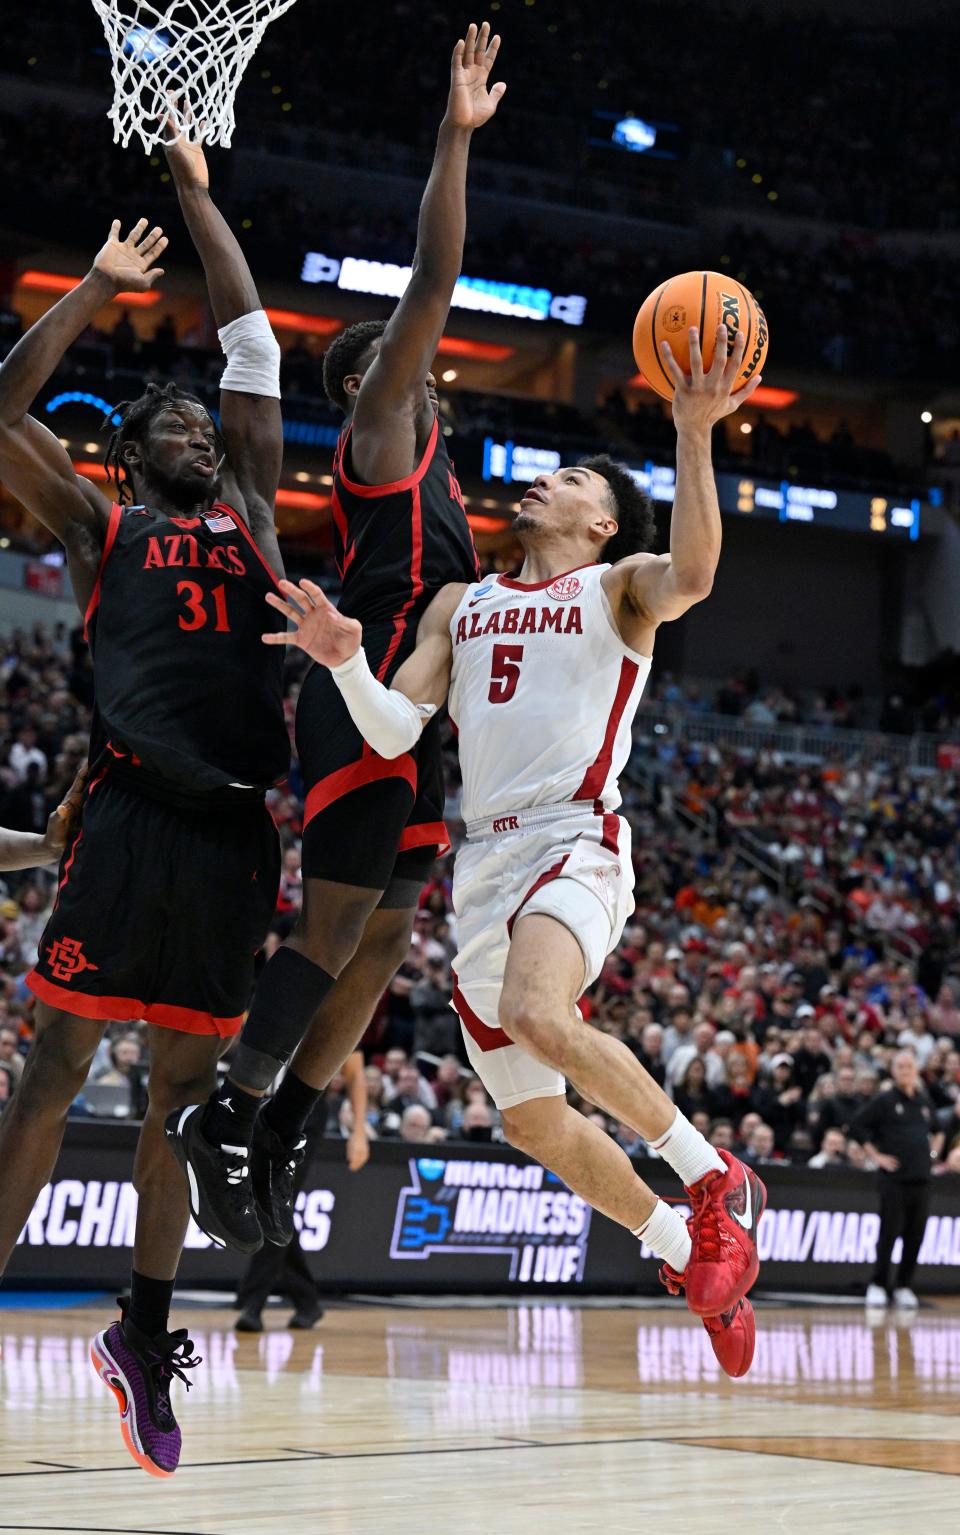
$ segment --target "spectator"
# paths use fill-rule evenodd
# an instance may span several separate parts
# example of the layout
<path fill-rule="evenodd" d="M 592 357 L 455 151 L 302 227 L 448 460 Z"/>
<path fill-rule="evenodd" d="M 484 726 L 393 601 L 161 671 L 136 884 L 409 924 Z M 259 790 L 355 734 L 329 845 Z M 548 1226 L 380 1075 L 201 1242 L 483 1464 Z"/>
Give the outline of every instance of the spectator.
<path fill-rule="evenodd" d="M 19 1050 L 19 1042 L 16 1030 L 10 1027 L 0 1027 L 0 1065 L 11 1077 L 13 1086 L 18 1085 L 24 1066 L 24 1059 Z"/>
<path fill-rule="evenodd" d="M 752 1098 L 753 1104 L 773 1131 L 777 1150 L 784 1153 L 798 1128 L 803 1124 L 805 1115 L 802 1089 L 794 1080 L 794 1059 L 784 1052 L 774 1057 L 771 1066 L 771 1080 L 769 1086 L 755 1089 Z"/>
<path fill-rule="evenodd" d="M 432 1117 L 437 1107 L 436 1097 L 431 1086 L 412 1063 L 408 1063 L 398 1068 L 395 1094 L 387 1100 L 385 1107 L 389 1112 L 402 1114 L 406 1108 L 414 1104 L 421 1104 Z"/>
<path fill-rule="evenodd" d="M 691 1060 L 698 1057 L 703 1061 L 708 1086 L 715 1087 L 724 1079 L 724 1062 L 712 1047 L 717 1031 L 713 1023 L 701 1022 L 694 1027 L 689 1042 L 678 1046 L 669 1057 L 666 1073 L 667 1084 L 674 1086 L 681 1080 Z"/>
<path fill-rule="evenodd" d="M 468 1141 L 491 1142 L 493 1138 L 493 1120 L 489 1105 L 475 1100 L 465 1108 L 461 1126 L 461 1137 Z"/>
<path fill-rule="evenodd" d="M 852 1134 L 863 1143 L 867 1154 L 880 1170 L 880 1231 L 875 1269 L 866 1293 L 867 1306 L 886 1306 L 891 1295 L 898 1306 L 912 1308 L 918 1304 L 912 1285 L 929 1209 L 932 1147 L 931 1137 L 935 1124 L 933 1108 L 922 1087 L 915 1056 L 909 1051 L 898 1051 L 892 1063 L 893 1085 L 864 1104 L 852 1126 Z M 891 1255 L 897 1238 L 902 1237 L 902 1254 L 896 1281 L 892 1273 Z"/>
<path fill-rule="evenodd" d="M 679 1083 L 673 1088 L 673 1098 L 679 1111 L 691 1119 L 696 1112 L 705 1112 L 709 1117 L 713 1107 L 713 1096 L 707 1085 L 705 1059 L 699 1055 L 694 1055 L 688 1062 Z"/>
<path fill-rule="evenodd" d="M 830 1070 L 831 1060 L 824 1046 L 823 1035 L 817 1026 L 808 1026 L 803 1029 L 802 1042 L 799 1048 L 793 1052 L 793 1071 L 794 1081 L 799 1088 L 803 1097 L 808 1096 L 819 1076 Z M 800 1008 L 797 1016 L 804 1011 Z"/>
<path fill-rule="evenodd" d="M 774 1133 L 770 1126 L 760 1122 L 753 1129 L 743 1158 L 754 1166 L 770 1163 L 776 1160 L 775 1153 Z"/>
<path fill-rule="evenodd" d="M 708 1136 L 711 1145 L 733 1152 L 735 1143 L 735 1132 L 733 1123 L 727 1119 L 717 1119 L 713 1123 Z"/>
<path fill-rule="evenodd" d="M 426 1141 L 432 1126 L 430 1114 L 420 1103 L 412 1103 L 403 1110 L 400 1122 L 400 1138 L 406 1142 L 421 1143 Z"/>
<path fill-rule="evenodd" d="M 450 1005 L 452 991 L 446 962 L 442 959 L 428 959 L 422 977 L 411 989 L 410 1000 L 414 1022 L 414 1047 L 416 1051 L 437 1054 L 454 1054 L 461 1038 L 460 1022 Z"/>
<path fill-rule="evenodd" d="M 839 1128 L 828 1128 L 823 1135 L 819 1151 L 809 1159 L 807 1164 L 810 1168 L 821 1169 L 828 1167 L 841 1167 L 847 1165 L 846 1148 L 846 1138 Z"/>
<path fill-rule="evenodd" d="M 664 1031 L 661 1025 L 650 1021 L 643 1027 L 639 1041 L 628 1032 L 624 1041 L 653 1079 L 663 1088 L 666 1076 L 666 1064 L 664 1056 Z"/>
<path fill-rule="evenodd" d="M 865 1101 L 865 1094 L 857 1088 L 857 1074 L 853 1065 L 840 1065 L 833 1071 L 834 1091 L 830 1096 L 820 1100 L 810 1112 L 809 1122 L 822 1136 L 826 1130 L 834 1128 L 840 1130 L 845 1137 L 849 1135 L 851 1124 Z M 871 1084 L 868 1097 L 875 1088 L 875 1076 L 870 1072 L 869 1079 Z"/>
<path fill-rule="evenodd" d="M 32 766 L 36 769 L 36 782 L 41 788 L 46 780 L 48 772 L 48 763 L 46 755 L 37 744 L 37 731 L 31 726 L 25 726 L 20 732 L 9 752 L 8 761 L 10 769 L 16 782 L 22 783 L 27 780 L 28 768 Z"/>

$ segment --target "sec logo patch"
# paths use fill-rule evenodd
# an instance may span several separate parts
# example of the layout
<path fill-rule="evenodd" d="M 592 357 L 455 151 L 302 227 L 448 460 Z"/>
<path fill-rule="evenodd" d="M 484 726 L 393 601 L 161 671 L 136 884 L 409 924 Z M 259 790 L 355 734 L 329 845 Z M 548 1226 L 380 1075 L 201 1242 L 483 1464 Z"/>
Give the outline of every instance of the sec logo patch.
<path fill-rule="evenodd" d="M 583 584 L 577 576 L 571 575 L 558 578 L 547 587 L 547 595 L 555 601 L 570 601 L 580 595 L 583 590 Z"/>

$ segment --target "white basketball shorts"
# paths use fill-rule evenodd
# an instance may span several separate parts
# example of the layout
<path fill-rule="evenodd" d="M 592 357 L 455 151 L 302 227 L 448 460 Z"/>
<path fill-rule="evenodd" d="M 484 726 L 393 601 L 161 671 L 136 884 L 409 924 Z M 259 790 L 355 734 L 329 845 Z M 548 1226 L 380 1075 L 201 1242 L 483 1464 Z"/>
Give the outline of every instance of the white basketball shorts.
<path fill-rule="evenodd" d="M 499 1025 L 499 1003 L 514 921 L 533 912 L 550 916 L 570 930 L 582 949 L 585 967 L 584 990 L 598 977 L 608 954 L 615 948 L 634 906 L 630 828 L 617 814 L 552 806 L 510 815 L 468 827 L 468 840 L 456 856 L 453 897 L 460 948 L 454 962 L 455 987 L 453 1005 L 460 1018 L 470 1062 L 501 1111 L 536 1097 L 561 1095 L 566 1091 L 562 1073 L 535 1060 L 526 1050 L 510 1041 Z"/>

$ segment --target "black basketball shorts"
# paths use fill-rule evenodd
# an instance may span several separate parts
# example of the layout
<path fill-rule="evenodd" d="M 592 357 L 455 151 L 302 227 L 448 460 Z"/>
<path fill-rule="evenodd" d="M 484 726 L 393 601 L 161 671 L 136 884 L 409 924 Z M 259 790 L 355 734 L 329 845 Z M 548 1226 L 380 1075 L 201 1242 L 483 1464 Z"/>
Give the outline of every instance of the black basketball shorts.
<path fill-rule="evenodd" d="M 57 900 L 39 947 L 38 963 L 25 980 L 39 1000 L 74 1015 L 108 1021 L 142 1021 L 189 1033 L 229 1037 L 240 1031 L 253 988 L 255 955 L 262 945 L 274 913 L 280 873 L 279 838 L 261 794 L 228 788 L 192 801 L 149 798 L 108 767 L 95 773 L 87 790 L 80 826 L 63 856 Z"/>
<path fill-rule="evenodd" d="M 438 721 L 429 722 L 414 750 L 390 761 L 377 755 L 361 736 L 328 669 L 315 665 L 304 680 L 297 708 L 296 741 L 305 787 L 302 869 L 303 876 L 383 891 L 395 880 L 426 882 L 435 859 L 450 849 L 443 815 L 445 795 Z"/>

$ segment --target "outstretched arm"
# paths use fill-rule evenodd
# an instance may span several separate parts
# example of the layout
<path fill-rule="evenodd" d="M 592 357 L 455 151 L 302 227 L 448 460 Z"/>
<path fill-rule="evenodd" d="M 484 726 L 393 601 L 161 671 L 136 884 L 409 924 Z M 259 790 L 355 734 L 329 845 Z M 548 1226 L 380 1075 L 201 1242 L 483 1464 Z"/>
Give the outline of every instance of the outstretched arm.
<path fill-rule="evenodd" d="M 283 442 L 279 387 L 279 351 L 263 310 L 255 283 L 239 243 L 210 195 L 208 170 L 201 144 L 191 143 L 182 135 L 164 147 L 187 227 L 204 268 L 211 308 L 230 364 L 221 389 L 221 425 L 227 461 L 222 472 L 223 494 L 246 518 L 257 543 L 274 572 L 282 576 L 283 568 L 276 535 L 274 506 L 282 462 Z M 252 347 L 256 355 L 248 361 L 235 353 Z M 244 381 L 236 366 L 241 363 L 248 377 Z M 239 386 L 232 386 L 230 367 Z"/>
<path fill-rule="evenodd" d="M 421 205 L 411 279 L 384 332 L 377 357 L 362 379 L 353 416 L 351 451 L 355 471 L 369 484 L 389 483 L 409 475 L 417 465 L 418 424 L 433 419 L 426 383 L 446 321 L 462 262 L 466 228 L 465 188 L 470 143 L 474 130 L 484 125 L 494 114 L 507 86 L 501 82 L 488 89 L 488 81 L 500 44 L 499 36 L 491 37 L 488 22 L 479 29 L 473 23 L 453 51 L 448 106 L 439 131 L 435 159 Z"/>
<path fill-rule="evenodd" d="M 664 363 L 674 380 L 673 414 L 677 434 L 676 485 L 671 521 L 670 554 L 662 556 L 641 554 L 619 562 L 604 578 L 605 591 L 618 614 L 619 627 L 626 642 L 646 655 L 658 624 L 677 618 L 710 593 L 721 549 L 721 520 L 712 460 L 711 435 L 714 424 L 746 403 L 761 381 L 757 376 L 735 395 L 732 391 L 741 367 L 745 341 L 744 332 L 738 332 L 728 357 L 728 331 L 722 324 L 717 331 L 715 357 L 709 372 L 704 373 L 697 328 L 690 328 L 690 378 L 682 372 L 667 342 L 662 345 Z"/>
<path fill-rule="evenodd" d="M 0 478 L 19 501 L 64 544 L 78 601 L 84 607 L 91 566 L 95 570 L 109 515 L 109 502 L 91 482 L 76 475 L 70 459 L 57 437 L 27 413 L 33 400 L 54 373 L 66 353 L 101 308 L 123 290 L 148 290 L 163 273 L 156 265 L 168 243 L 159 228 L 148 230 L 147 220 L 141 219 L 126 238 L 121 238 L 119 220 L 114 220 L 107 240 L 84 280 L 41 317 L 17 344 L 0 367 Z"/>
<path fill-rule="evenodd" d="M 329 667 L 359 731 L 379 755 L 392 759 L 412 749 L 425 724 L 446 702 L 452 663 L 450 621 L 467 586 L 453 583 L 443 588 L 432 601 L 419 625 L 416 649 L 398 670 L 389 689 L 371 674 L 362 647 L 362 626 L 358 621 L 342 616 L 314 582 L 303 579 L 298 586 L 286 580 L 279 583 L 288 601 L 267 593 L 266 601 L 294 623 L 293 631 L 264 633 L 264 643 L 296 645 L 321 664 Z"/>
<path fill-rule="evenodd" d="M 85 763 L 74 780 L 64 800 L 50 815 L 46 831 L 43 835 L 0 828 L 0 870 L 6 872 L 43 865 L 59 860 L 70 837 L 76 829 L 87 778 L 87 766 Z"/>

